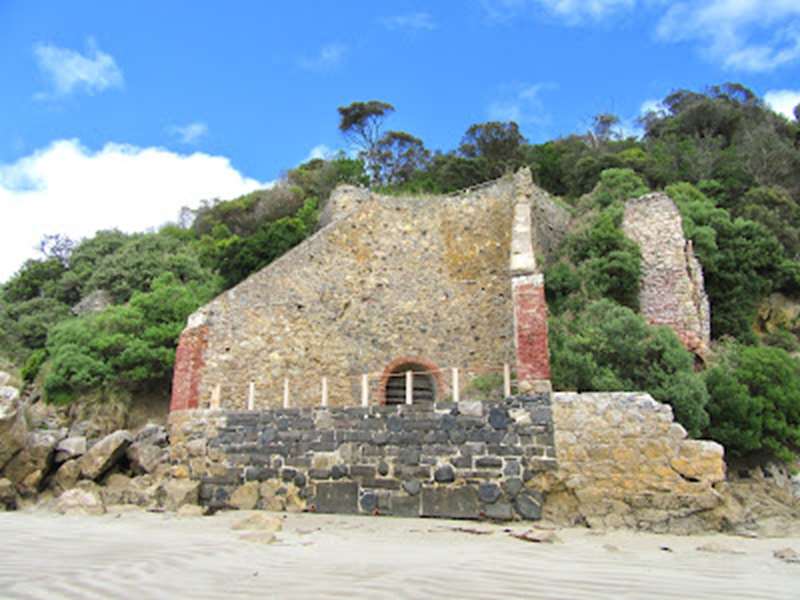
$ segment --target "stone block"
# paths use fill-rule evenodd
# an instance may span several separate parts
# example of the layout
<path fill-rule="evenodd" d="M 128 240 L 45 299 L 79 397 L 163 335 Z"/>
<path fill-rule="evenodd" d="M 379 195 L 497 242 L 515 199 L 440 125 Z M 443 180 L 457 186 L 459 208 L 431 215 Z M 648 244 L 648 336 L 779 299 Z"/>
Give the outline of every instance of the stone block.
<path fill-rule="evenodd" d="M 359 487 L 356 482 L 348 481 L 339 481 L 337 482 L 321 482 L 316 484 L 316 493 L 313 502 L 316 512 L 323 513 L 333 513 L 354 514 L 359 512 Z"/>
<path fill-rule="evenodd" d="M 421 510 L 420 495 L 404 496 L 395 494 L 390 497 L 389 513 L 394 516 L 403 517 L 419 517 Z"/>
<path fill-rule="evenodd" d="M 480 505 L 477 490 L 471 486 L 447 487 L 426 487 L 421 492 L 421 515 L 425 517 L 433 517 L 463 519 L 477 519 L 480 515 Z"/>
<path fill-rule="evenodd" d="M 452 483 L 455 479 L 455 473 L 453 467 L 449 465 L 444 465 L 437 468 L 434 473 L 434 480 L 439 483 Z"/>
<path fill-rule="evenodd" d="M 483 516 L 488 519 L 498 521 L 508 521 L 513 519 L 513 512 L 511 504 L 507 502 L 495 502 L 497 503 L 490 504 L 483 507 Z"/>
<path fill-rule="evenodd" d="M 541 520 L 543 499 L 540 493 L 527 490 L 518 494 L 514 500 L 514 507 L 516 511 L 523 519 L 530 520 Z"/>

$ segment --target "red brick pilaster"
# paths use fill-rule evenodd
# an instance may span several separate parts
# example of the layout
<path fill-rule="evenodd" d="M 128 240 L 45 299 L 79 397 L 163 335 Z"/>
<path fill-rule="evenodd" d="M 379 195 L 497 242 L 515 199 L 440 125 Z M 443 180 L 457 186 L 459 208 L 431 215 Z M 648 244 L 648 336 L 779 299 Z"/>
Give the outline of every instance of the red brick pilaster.
<path fill-rule="evenodd" d="M 174 370 L 170 411 L 193 409 L 197 408 L 199 403 L 199 388 L 205 364 L 204 355 L 208 341 L 208 329 L 206 325 L 196 327 L 184 330 L 180 337 L 177 350 Z"/>
<path fill-rule="evenodd" d="M 543 278 L 541 274 L 515 276 L 512 281 L 514 312 L 514 322 L 515 344 L 517 359 L 517 377 L 519 382 L 538 387 L 549 387 L 550 373 L 550 366 L 548 344 L 547 307 L 545 299 Z"/>

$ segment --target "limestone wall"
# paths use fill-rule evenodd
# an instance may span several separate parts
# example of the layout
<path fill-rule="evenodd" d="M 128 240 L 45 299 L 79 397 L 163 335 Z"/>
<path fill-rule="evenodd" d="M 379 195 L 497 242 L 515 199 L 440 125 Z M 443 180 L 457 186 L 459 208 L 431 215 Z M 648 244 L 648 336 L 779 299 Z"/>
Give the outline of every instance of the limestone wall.
<path fill-rule="evenodd" d="M 726 479 L 722 446 L 714 442 L 688 439 L 684 428 L 674 422 L 671 407 L 657 402 L 647 394 L 627 393 L 554 393 L 552 400 L 558 470 L 550 476 L 545 515 L 558 521 L 585 523 L 593 527 L 628 527 L 678 533 L 699 529 L 717 528 L 714 511 L 724 500 L 713 486 Z"/>
<path fill-rule="evenodd" d="M 642 257 L 642 277 L 640 293 L 640 312 L 650 323 L 672 327 L 686 347 L 703 358 L 707 354 L 710 341 L 710 305 L 704 290 L 702 268 L 693 253 L 691 243 L 684 238 L 680 213 L 672 200 L 663 193 L 654 193 L 626 203 L 623 224 L 624 233 L 639 245 Z"/>
<path fill-rule="evenodd" d="M 479 402 L 438 403 L 434 409 L 429 406 L 373 406 L 369 408 L 316 408 L 257 411 L 176 411 L 170 415 L 173 471 L 201 482 L 200 501 L 213 508 L 264 509 L 460 518 L 535 519 L 541 515 L 542 494 L 530 482 L 536 474 L 555 468 L 552 421 L 548 394 L 484 404 Z"/>
<path fill-rule="evenodd" d="M 212 301 L 193 317 L 183 339 L 195 348 L 205 345 L 201 356 L 187 351 L 200 374 L 176 367 L 175 390 L 197 390 L 196 406 L 209 406 L 215 385 L 222 385 L 222 408 L 243 408 L 246 404 L 248 382 L 256 382 L 256 407 L 281 406 L 284 378 L 291 379 L 292 406 L 313 406 L 320 402 L 320 377 L 328 377 L 330 406 L 360 404 L 360 373 L 372 373 L 372 400 L 377 399 L 379 375 L 390 362 L 400 357 L 422 357 L 433 368 L 500 366 L 514 362 L 512 311 L 509 260 L 514 184 L 509 178 L 461 196 L 392 198 L 351 191 L 357 198 L 341 202 L 352 210 L 267 267 Z M 438 398 L 447 397 L 447 378 L 439 378 Z M 201 344 L 192 330 L 204 326 L 209 332 Z"/>

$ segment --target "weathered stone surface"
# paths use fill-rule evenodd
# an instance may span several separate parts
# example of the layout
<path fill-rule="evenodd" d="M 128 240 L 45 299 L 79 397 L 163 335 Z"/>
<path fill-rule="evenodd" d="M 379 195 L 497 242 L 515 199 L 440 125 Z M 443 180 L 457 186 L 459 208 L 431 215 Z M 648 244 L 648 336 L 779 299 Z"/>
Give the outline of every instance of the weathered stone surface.
<path fill-rule="evenodd" d="M 72 488 L 78 482 L 81 472 L 80 462 L 77 460 L 69 460 L 60 465 L 53 478 L 53 486 L 56 492 L 56 494 Z"/>
<path fill-rule="evenodd" d="M 407 496 L 402 496 L 394 495 L 390 497 L 390 506 L 388 511 L 390 515 L 402 517 L 416 517 L 420 516 L 421 506 L 419 495 Z"/>
<path fill-rule="evenodd" d="M 13 399 L 9 393 L 8 397 L 0 396 L 0 473 L 12 457 L 16 454 L 24 447 L 27 430 L 27 425 L 23 413 L 17 409 L 17 395 L 16 390 Z"/>
<path fill-rule="evenodd" d="M 422 491 L 421 497 L 422 501 L 421 510 L 422 516 L 461 519 L 477 519 L 480 514 L 480 505 L 476 489 L 470 486 L 448 487 L 426 487 Z"/>
<path fill-rule="evenodd" d="M 31 431 L 26 435 L 24 448 L 14 456 L 4 469 L 5 476 L 17 485 L 18 491 L 24 495 L 32 495 L 37 492 L 42 481 L 50 470 L 53 460 L 54 449 L 59 440 L 57 432 L 41 431 Z"/>
<path fill-rule="evenodd" d="M 17 506 L 17 496 L 14 484 L 9 480 L 4 478 L 0 478 L 0 510 L 15 510 Z"/>
<path fill-rule="evenodd" d="M 508 502 L 496 502 L 483 507 L 483 515 L 488 519 L 498 521 L 508 521 L 514 518 L 512 507 Z"/>
<path fill-rule="evenodd" d="M 377 509 L 378 505 L 378 497 L 375 493 L 367 492 L 361 496 L 360 500 L 360 504 L 361 510 L 367 513 L 372 513 Z"/>
<path fill-rule="evenodd" d="M 230 496 L 229 503 L 232 507 L 242 510 L 251 510 L 255 509 L 260 499 L 259 486 L 259 482 L 251 481 L 237 488 Z"/>
<path fill-rule="evenodd" d="M 441 483 L 450 483 L 455 481 L 455 473 L 453 468 L 449 465 L 442 465 L 435 470 L 434 474 L 434 478 L 436 482 Z"/>
<path fill-rule="evenodd" d="M 71 459 L 77 458 L 85 454 L 87 450 L 87 441 L 85 437 L 81 436 L 75 436 L 71 437 L 67 437 L 59 442 L 56 447 L 55 463 L 61 463 Z"/>
<path fill-rule="evenodd" d="M 103 502 L 106 506 L 119 505 L 127 505 L 144 506 L 155 504 L 157 499 L 157 486 L 153 485 L 151 481 L 143 481 L 139 478 L 133 479 L 125 475 L 119 474 L 112 474 L 106 481 L 100 492 Z"/>
<path fill-rule="evenodd" d="M 73 514 L 82 515 L 101 515 L 105 513 L 105 509 L 97 489 L 77 488 L 65 491 L 58 499 L 56 505 L 56 509 L 59 513 L 69 515 Z"/>
<path fill-rule="evenodd" d="M 416 480 L 409 480 L 403 482 L 402 487 L 409 495 L 414 496 L 418 495 L 422 487 L 420 481 Z"/>
<path fill-rule="evenodd" d="M 542 499 L 540 494 L 536 494 L 526 491 L 517 495 L 514 500 L 514 507 L 516 511 L 523 519 L 530 520 L 537 520 L 541 519 L 542 513 Z"/>
<path fill-rule="evenodd" d="M 129 461 L 133 471 L 138 474 L 153 473 L 160 466 L 168 462 L 169 458 L 169 453 L 168 449 L 145 441 L 135 442 L 128 447 L 125 454 Z"/>
<path fill-rule="evenodd" d="M 624 233 L 639 245 L 642 257 L 642 279 L 640 289 L 640 310 L 649 323 L 670 326 L 688 349 L 703 357 L 707 354 L 710 342 L 710 315 L 709 302 L 704 289 L 702 269 L 693 252 L 691 242 L 684 237 L 680 213 L 674 203 L 665 193 L 654 193 L 627 202 L 623 222 Z"/>
<path fill-rule="evenodd" d="M 165 509 L 171 511 L 176 511 L 186 504 L 197 504 L 199 500 L 199 491 L 200 485 L 198 481 L 182 480 L 165 480 L 161 486 L 162 502 Z"/>
<path fill-rule="evenodd" d="M 206 515 L 206 510 L 203 506 L 187 504 L 180 507 L 176 513 L 176 516 L 181 517 L 198 517 Z"/>
<path fill-rule="evenodd" d="M 600 528 L 633 527 L 655 531 L 683 533 L 722 527 L 721 515 L 716 510 L 723 501 L 713 486 L 725 479 L 725 468 L 722 449 L 717 443 L 686 439 L 682 428 L 675 427 L 671 407 L 655 402 L 648 394 L 626 393 L 601 393 L 589 394 L 555 393 L 552 398 L 558 468 L 547 476 L 549 489 L 544 508 L 546 518 L 566 523 L 583 521 Z"/>
<path fill-rule="evenodd" d="M 501 497 L 502 493 L 499 486 L 493 483 L 484 483 L 480 484 L 478 492 L 480 501 L 489 504 L 496 502 Z"/>
<path fill-rule="evenodd" d="M 105 437 L 89 449 L 85 455 L 80 459 L 82 476 L 88 479 L 94 480 L 100 477 L 122 457 L 133 439 L 130 432 L 123 430 L 119 430 Z"/>
<path fill-rule="evenodd" d="M 316 512 L 325 513 L 356 513 L 359 511 L 358 500 L 358 483 L 349 481 L 339 481 L 337 482 L 321 482 L 316 485 L 316 495 L 314 499 L 314 504 Z"/>

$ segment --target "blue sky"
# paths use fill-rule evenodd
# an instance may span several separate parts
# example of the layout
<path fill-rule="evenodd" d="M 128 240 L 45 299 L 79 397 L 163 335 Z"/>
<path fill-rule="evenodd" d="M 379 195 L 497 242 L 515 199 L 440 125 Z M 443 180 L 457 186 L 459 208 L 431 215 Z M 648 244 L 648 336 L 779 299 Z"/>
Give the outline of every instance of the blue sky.
<path fill-rule="evenodd" d="M 264 185 L 308 157 L 343 147 L 335 107 L 357 100 L 382 99 L 398 108 L 386 126 L 415 133 L 431 148 L 452 149 L 470 124 L 491 119 L 515 119 L 532 142 L 586 130 L 593 114 L 612 111 L 632 127 L 642 108 L 678 88 L 700 89 L 715 82 L 740 81 L 766 97 L 777 110 L 788 111 L 800 101 L 800 7 L 798 0 L 482 0 L 281 3 L 276 2 L 128 1 L 112 2 L 0 0 L 0 266 L 0 282 L 16 270 L 44 233 L 65 232 L 76 238 L 108 226 L 137 231 L 175 218 L 181 205 L 195 205 L 203 198 L 232 197 Z"/>

